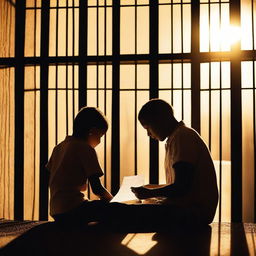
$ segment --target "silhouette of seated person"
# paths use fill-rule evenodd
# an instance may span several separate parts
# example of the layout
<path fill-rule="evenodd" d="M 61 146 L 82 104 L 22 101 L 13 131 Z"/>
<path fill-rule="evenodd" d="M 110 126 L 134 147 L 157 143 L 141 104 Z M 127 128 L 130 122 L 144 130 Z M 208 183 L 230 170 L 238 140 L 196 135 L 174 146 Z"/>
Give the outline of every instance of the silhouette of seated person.
<path fill-rule="evenodd" d="M 187 127 L 183 121 L 178 121 L 174 116 L 174 112 L 172 106 L 165 101 L 158 99 L 152 99 L 141 108 L 138 118 L 142 126 L 146 129 L 149 136 L 153 139 L 160 141 L 166 140 L 165 145 L 165 162 L 166 184 L 155 186 L 149 185 L 131 188 L 137 198 L 148 201 L 146 204 L 130 204 L 110 203 L 107 207 L 106 214 L 103 218 L 105 222 L 114 223 L 120 226 L 125 225 L 128 227 L 142 230 L 159 230 L 182 225 L 186 226 L 191 225 L 198 226 L 210 224 L 213 220 L 218 202 L 218 193 L 215 169 L 211 155 L 207 146 L 199 134 L 194 129 Z M 151 199 L 157 199 L 156 203 L 150 203 Z"/>

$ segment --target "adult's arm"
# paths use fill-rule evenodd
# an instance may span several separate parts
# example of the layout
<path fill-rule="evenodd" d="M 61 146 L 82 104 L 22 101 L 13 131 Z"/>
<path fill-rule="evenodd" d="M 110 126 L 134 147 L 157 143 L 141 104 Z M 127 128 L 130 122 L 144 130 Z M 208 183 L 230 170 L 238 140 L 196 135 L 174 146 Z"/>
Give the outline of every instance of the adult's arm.
<path fill-rule="evenodd" d="M 175 172 L 175 182 L 172 184 L 167 185 L 159 188 L 148 188 L 143 186 L 139 187 L 132 187 L 131 189 L 139 199 L 145 199 L 153 197 L 166 197 L 170 198 L 173 197 L 177 197 L 185 195 L 189 190 L 190 189 L 194 174 L 194 168 L 192 164 L 187 162 L 176 162 L 173 167 Z"/>

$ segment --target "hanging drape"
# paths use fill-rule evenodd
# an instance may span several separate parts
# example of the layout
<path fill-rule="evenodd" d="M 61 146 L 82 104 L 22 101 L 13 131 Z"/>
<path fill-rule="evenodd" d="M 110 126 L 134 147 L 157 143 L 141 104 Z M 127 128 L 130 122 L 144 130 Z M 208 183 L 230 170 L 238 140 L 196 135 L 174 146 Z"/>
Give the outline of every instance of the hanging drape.
<path fill-rule="evenodd" d="M 14 197 L 14 67 L 0 66 L 0 138 L 0 218 L 4 218 L 13 219 Z M 13 57 L 14 53 L 14 37 L 15 13 L 14 4 L 12 1 L 2 0 L 0 3 L 0 58 L 5 57 Z"/>

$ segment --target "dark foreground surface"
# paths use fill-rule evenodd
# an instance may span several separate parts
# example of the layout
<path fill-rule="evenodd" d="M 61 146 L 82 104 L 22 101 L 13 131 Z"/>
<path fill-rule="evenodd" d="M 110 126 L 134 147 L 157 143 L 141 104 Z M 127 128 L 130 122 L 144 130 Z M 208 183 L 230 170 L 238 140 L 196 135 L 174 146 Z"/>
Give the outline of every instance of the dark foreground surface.
<path fill-rule="evenodd" d="M 256 224 L 240 223 L 212 223 L 211 225 L 201 228 L 180 227 L 172 229 L 155 232 L 150 230 L 136 230 L 119 227 L 118 230 L 108 228 L 95 224 L 82 229 L 63 228 L 59 227 L 53 222 L 19 222 L 0 220 L 0 255 L 82 255 L 84 256 L 89 255 L 93 256 L 104 255 L 119 256 L 117 255 L 130 256 L 142 255 L 151 256 L 167 256 L 198 255 L 237 255 L 241 256 L 252 255 L 256 255 L 255 251 Z"/>

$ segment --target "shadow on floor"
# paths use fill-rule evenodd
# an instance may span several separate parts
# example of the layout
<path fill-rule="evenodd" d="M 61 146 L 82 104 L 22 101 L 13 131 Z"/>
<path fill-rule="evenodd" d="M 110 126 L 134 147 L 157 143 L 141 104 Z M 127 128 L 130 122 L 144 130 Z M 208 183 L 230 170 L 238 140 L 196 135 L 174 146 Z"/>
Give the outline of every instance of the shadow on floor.
<path fill-rule="evenodd" d="M 34 227 L 9 243 L 0 252 L 0 256 L 19 255 L 63 255 L 82 255 L 97 256 L 101 255 L 120 256 L 134 256 L 138 255 L 153 256 L 176 256 L 191 255 L 202 256 L 215 255 L 223 255 L 218 247 L 212 252 L 211 247 L 212 236 L 214 241 L 218 241 L 219 245 L 225 241 L 220 241 L 222 236 L 216 227 L 212 229 L 211 225 L 199 228 L 176 228 L 172 230 L 164 231 L 160 231 L 156 233 L 151 230 L 133 230 L 130 228 L 126 229 L 119 227 L 117 231 L 98 225 L 93 225 L 83 229 L 76 230 L 60 228 L 53 222 L 49 222 Z M 232 233 L 229 232 L 230 236 L 229 244 L 230 248 L 228 255 L 249 255 L 244 233 L 243 224 L 232 225 Z M 128 233 L 140 233 L 135 242 L 129 244 L 135 244 L 135 247 L 128 246 L 122 242 Z M 148 248 L 143 254 L 136 250 L 136 246 Z M 153 239 L 155 242 L 153 246 L 149 246 Z"/>
<path fill-rule="evenodd" d="M 126 233 L 114 232 L 102 229 L 101 227 L 93 226 L 83 229 L 76 230 L 60 228 L 53 221 L 36 226 L 15 239 L 0 250 L 0 256 L 19 255 L 55 255 L 90 255 L 94 256 L 101 255 L 119 255 L 136 256 L 136 253 L 120 243 L 126 235 Z"/>

